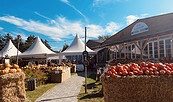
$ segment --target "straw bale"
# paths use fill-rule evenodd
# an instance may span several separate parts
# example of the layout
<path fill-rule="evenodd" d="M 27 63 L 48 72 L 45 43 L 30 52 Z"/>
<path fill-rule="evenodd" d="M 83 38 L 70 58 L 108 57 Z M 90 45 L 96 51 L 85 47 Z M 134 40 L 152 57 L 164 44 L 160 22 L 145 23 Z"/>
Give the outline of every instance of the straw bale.
<path fill-rule="evenodd" d="M 25 76 L 23 72 L 17 72 L 19 73 L 15 73 L 11 74 L 11 73 L 3 75 L 0 76 L 0 102 L 25 102 L 26 96 L 25 88 L 25 84 L 24 82 Z"/>
<path fill-rule="evenodd" d="M 104 97 L 105 102 L 172 102 L 173 98 L 173 86 L 172 88 L 173 82 L 173 78 L 172 74 L 171 76 L 166 75 L 164 76 L 148 76 L 144 75 L 138 76 L 117 77 L 114 79 L 110 77 L 105 77 L 103 74 L 102 76 L 102 81 Z"/>
<path fill-rule="evenodd" d="M 59 83 L 63 82 L 71 77 L 70 68 L 65 68 L 67 69 L 63 69 L 54 71 L 51 72 L 51 82 L 54 82 Z M 58 71 L 60 73 L 55 73 Z"/>

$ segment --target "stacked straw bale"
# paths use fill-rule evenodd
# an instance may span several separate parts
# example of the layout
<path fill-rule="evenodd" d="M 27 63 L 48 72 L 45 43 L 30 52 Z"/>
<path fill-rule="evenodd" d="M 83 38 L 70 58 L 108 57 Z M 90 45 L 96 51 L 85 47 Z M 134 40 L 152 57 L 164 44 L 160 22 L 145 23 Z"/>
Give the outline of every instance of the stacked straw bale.
<path fill-rule="evenodd" d="M 68 68 L 62 69 L 60 69 L 52 71 L 51 76 L 51 82 L 59 83 L 63 82 L 71 77 L 71 74 L 69 66 Z M 58 73 L 57 74 L 57 72 L 58 72 Z"/>
<path fill-rule="evenodd" d="M 9 73 L 11 74 L 0 75 L 0 102 L 25 102 L 26 97 L 25 86 L 24 80 L 25 78 L 25 74 L 23 72 L 20 72 L 16 73 L 12 73 L 14 74 Z"/>
<path fill-rule="evenodd" d="M 116 77 L 114 79 L 110 77 L 105 77 L 103 74 L 101 78 L 102 80 L 103 89 L 104 97 L 104 101 L 107 102 L 173 102 L 173 77 L 172 75 L 168 76 L 169 75 L 159 76 L 148 76 L 144 75 L 138 76 L 134 76 L 120 77 L 122 76 Z"/>

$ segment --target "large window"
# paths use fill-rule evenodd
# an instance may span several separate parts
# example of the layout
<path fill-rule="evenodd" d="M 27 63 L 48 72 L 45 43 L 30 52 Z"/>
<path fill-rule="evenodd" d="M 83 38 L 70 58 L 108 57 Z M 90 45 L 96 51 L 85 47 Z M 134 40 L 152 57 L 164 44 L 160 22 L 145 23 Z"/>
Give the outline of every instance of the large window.
<path fill-rule="evenodd" d="M 160 58 L 163 58 L 164 56 L 164 41 L 162 40 L 163 41 L 159 41 L 159 45 L 160 53 Z"/>
<path fill-rule="evenodd" d="M 166 57 L 171 57 L 171 48 L 170 41 L 171 43 L 170 39 L 166 39 L 168 40 L 165 40 L 166 53 Z"/>
<path fill-rule="evenodd" d="M 148 43 L 144 49 L 143 56 L 144 58 L 148 58 Z"/>
<path fill-rule="evenodd" d="M 153 58 L 153 54 L 152 43 L 149 43 L 149 58 Z"/>
<path fill-rule="evenodd" d="M 131 54 L 132 52 L 132 58 L 135 58 L 135 45 L 132 45 L 132 49 Z"/>
<path fill-rule="evenodd" d="M 125 53 L 126 59 L 128 59 L 128 47 L 126 46 L 124 51 Z"/>
<path fill-rule="evenodd" d="M 154 58 L 158 58 L 158 42 L 154 42 Z"/>
<path fill-rule="evenodd" d="M 131 59 L 131 46 L 132 45 L 128 46 L 128 58 Z"/>

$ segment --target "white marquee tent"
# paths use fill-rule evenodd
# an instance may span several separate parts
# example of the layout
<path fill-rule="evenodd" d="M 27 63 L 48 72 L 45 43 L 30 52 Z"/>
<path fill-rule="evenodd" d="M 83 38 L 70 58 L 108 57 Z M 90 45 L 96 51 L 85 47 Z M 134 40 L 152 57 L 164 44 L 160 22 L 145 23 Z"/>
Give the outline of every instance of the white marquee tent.
<path fill-rule="evenodd" d="M 85 45 L 77 34 L 76 33 L 76 37 L 75 38 L 69 47 L 63 52 L 62 51 L 63 55 L 82 55 L 82 53 L 85 49 Z M 89 48 L 87 47 L 86 46 L 86 51 L 88 51 L 88 54 L 96 54 L 96 52 L 95 52 Z"/>
<path fill-rule="evenodd" d="M 32 45 L 24 52 L 19 55 L 19 57 L 24 58 L 24 57 L 39 58 L 47 58 L 52 55 L 56 55 L 56 53 L 47 48 L 42 42 L 39 37 L 37 37 Z"/>
<path fill-rule="evenodd" d="M 9 40 L 9 41 L 5 46 L 0 52 L 0 57 L 5 57 L 5 55 L 8 55 L 9 57 L 13 56 L 17 56 L 17 51 L 18 49 L 14 46 L 11 40 Z M 18 54 L 22 54 L 20 53 L 22 52 L 18 51 Z"/>

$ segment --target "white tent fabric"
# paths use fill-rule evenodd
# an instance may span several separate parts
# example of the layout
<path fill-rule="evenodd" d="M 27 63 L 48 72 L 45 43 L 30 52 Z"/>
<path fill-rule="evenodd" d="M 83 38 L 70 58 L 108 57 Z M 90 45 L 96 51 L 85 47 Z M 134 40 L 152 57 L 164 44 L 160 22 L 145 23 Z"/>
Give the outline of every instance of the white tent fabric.
<path fill-rule="evenodd" d="M 11 40 L 9 40 L 9 41 L 5 46 L 0 52 L 0 57 L 5 57 L 5 55 L 8 55 L 9 57 L 13 56 L 17 56 L 17 50 L 18 50 L 13 44 Z M 19 54 L 22 52 L 18 51 L 18 55 Z"/>
<path fill-rule="evenodd" d="M 85 45 L 77 34 L 76 33 L 76 37 L 75 38 L 69 47 L 63 52 L 62 51 L 63 55 L 82 55 L 82 53 L 85 49 Z M 87 50 L 89 54 L 96 54 L 96 52 L 95 52 L 89 48 L 87 46 L 86 48 L 86 52 Z"/>
<path fill-rule="evenodd" d="M 48 56 L 48 60 L 51 59 L 57 59 L 61 58 L 62 59 L 66 59 L 65 55 L 61 55 L 60 57 L 60 54 L 53 54 L 55 55 L 50 55 Z"/>
<path fill-rule="evenodd" d="M 30 57 L 45 58 L 46 57 L 47 59 L 48 56 L 56 54 L 57 53 L 55 53 L 47 48 L 42 42 L 39 37 L 37 37 L 32 45 L 24 52 L 19 55 L 19 57 Z"/>

